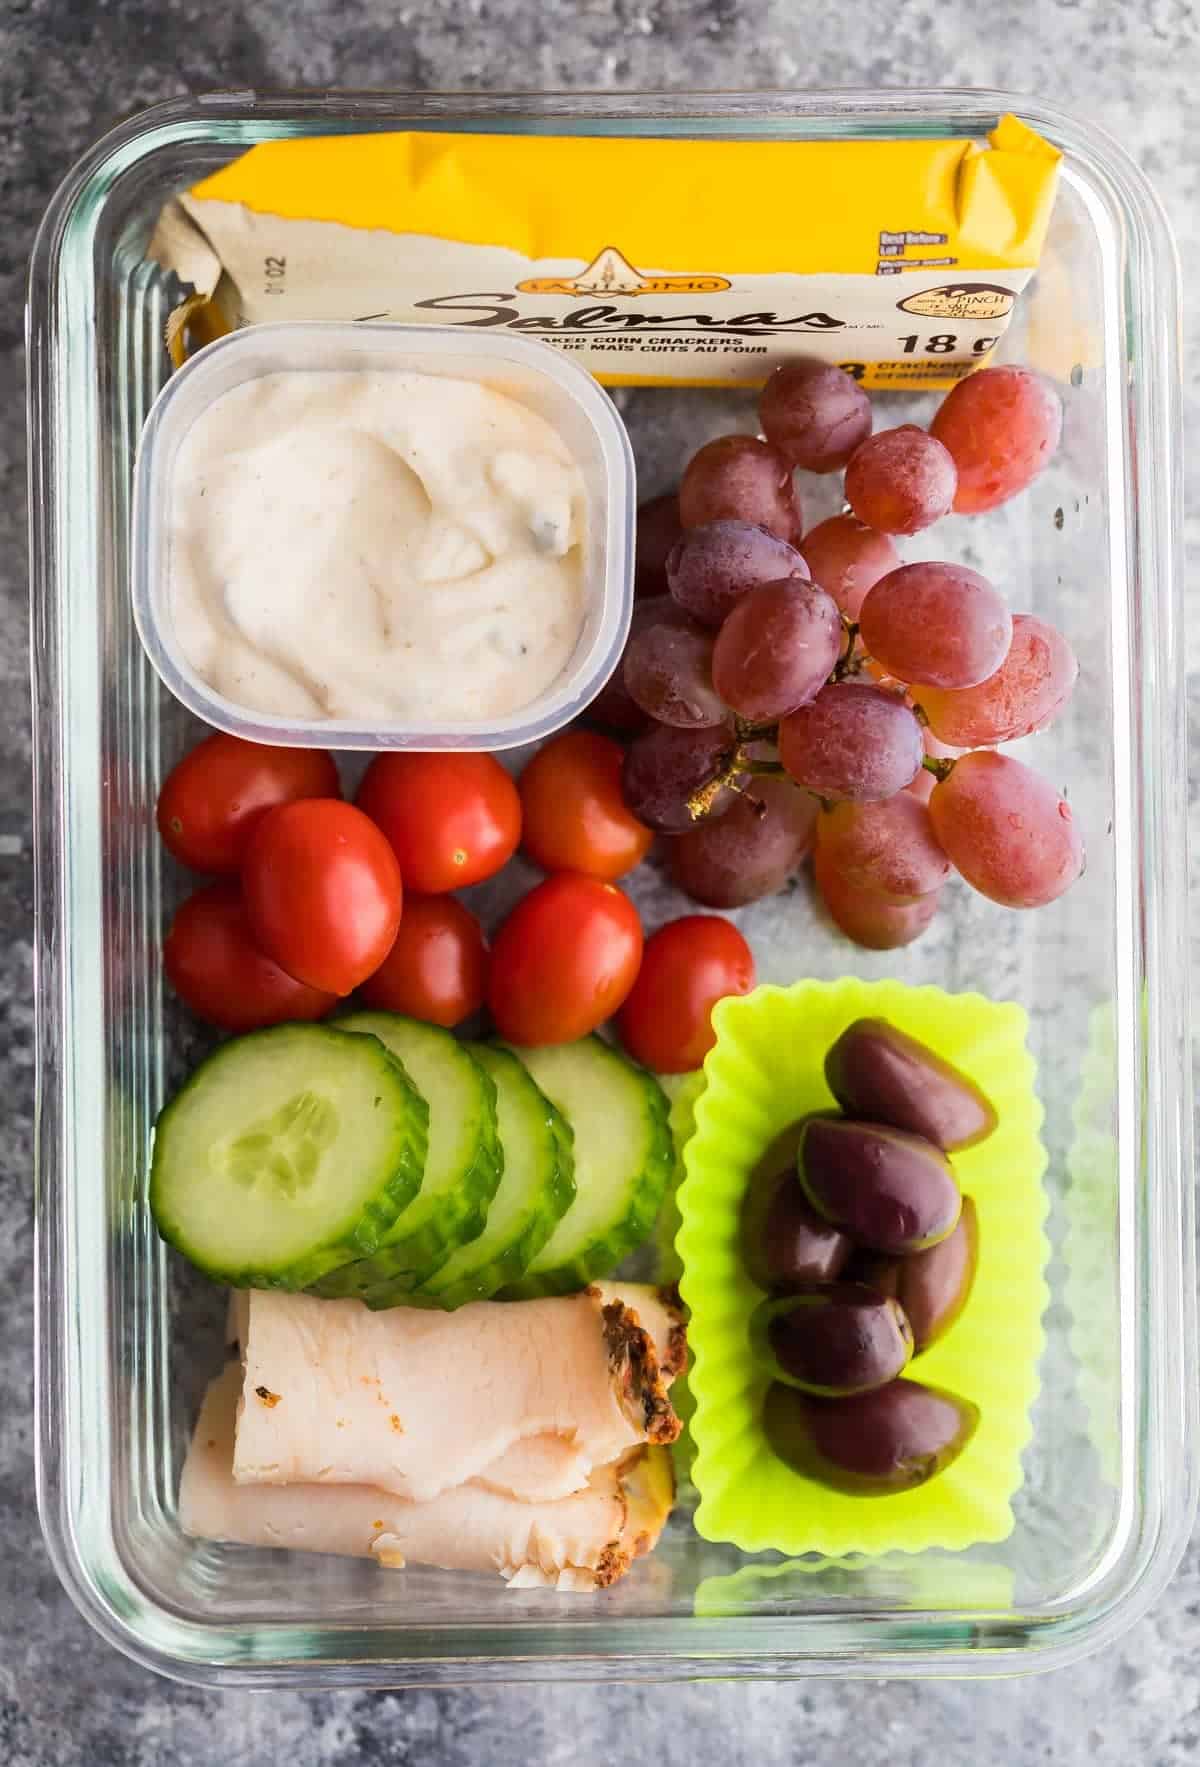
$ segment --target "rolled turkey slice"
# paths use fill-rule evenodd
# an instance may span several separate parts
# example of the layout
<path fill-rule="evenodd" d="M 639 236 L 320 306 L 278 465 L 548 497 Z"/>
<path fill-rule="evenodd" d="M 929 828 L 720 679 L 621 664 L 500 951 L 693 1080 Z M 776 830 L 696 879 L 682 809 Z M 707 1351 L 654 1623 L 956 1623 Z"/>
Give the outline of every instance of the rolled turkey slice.
<path fill-rule="evenodd" d="M 680 1433 L 667 1388 L 687 1360 L 684 1330 L 674 1298 L 640 1285 L 594 1286 L 576 1296 L 508 1303 L 478 1302 L 447 1314 L 402 1308 L 373 1312 L 357 1300 L 323 1300 L 301 1294 L 253 1291 L 239 1305 L 238 1331 L 246 1371 L 232 1466 L 238 1484 L 367 1484 L 422 1503 L 480 1476 L 494 1493 L 528 1502 L 552 1501 L 584 1486 L 591 1474 L 641 1443 L 666 1445 Z"/>
<path fill-rule="evenodd" d="M 477 1475 L 478 1481 L 490 1489 L 529 1502 L 557 1500 L 585 1487 L 594 1467 L 587 1452 L 566 1436 L 542 1434 L 522 1439 L 514 1444 Z"/>
<path fill-rule="evenodd" d="M 179 1497 L 181 1525 L 188 1536 L 245 1545 L 369 1557 L 392 1569 L 411 1562 L 461 1570 L 497 1571 L 516 1588 L 547 1587 L 567 1591 L 588 1591 L 609 1586 L 656 1544 L 674 1499 L 668 1449 L 643 1445 L 628 1451 L 621 1461 L 594 1470 L 583 1490 L 556 1502 L 530 1504 L 499 1494 L 475 1480 L 419 1504 L 365 1485 L 248 1485 L 235 1483 L 232 1471 L 234 1428 L 242 1381 L 241 1365 L 232 1361 L 208 1388 L 184 1467 Z"/>

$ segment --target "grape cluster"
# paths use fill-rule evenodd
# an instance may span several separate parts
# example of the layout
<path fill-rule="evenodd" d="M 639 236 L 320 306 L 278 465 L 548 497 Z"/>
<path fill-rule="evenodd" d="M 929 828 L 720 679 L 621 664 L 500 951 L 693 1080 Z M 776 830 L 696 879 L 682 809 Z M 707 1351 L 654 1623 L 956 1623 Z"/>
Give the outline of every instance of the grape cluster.
<path fill-rule="evenodd" d="M 1002 594 L 979 573 L 952 562 L 903 563 L 891 536 L 918 533 L 948 513 L 989 510 L 1024 489 L 1055 451 L 1062 421 L 1058 399 L 1041 377 L 1015 366 L 981 369 L 946 396 L 928 431 L 912 424 L 871 434 L 871 402 L 851 376 L 827 364 L 800 361 L 775 370 L 760 399 L 761 438 L 732 434 L 705 444 L 687 465 L 677 495 L 658 498 L 641 514 L 635 617 L 622 665 L 589 714 L 631 738 L 622 783 L 629 810 L 668 839 L 668 871 L 681 890 L 708 907 L 733 908 L 780 889 L 811 850 L 817 889 L 834 921 L 852 940 L 875 949 L 907 944 L 929 925 L 951 871 L 1003 906 L 1034 907 L 1055 900 L 1083 871 L 1083 845 L 1066 803 L 1046 781 L 996 746 L 1046 727 L 1070 698 L 1078 666 L 1063 634 L 1032 614 L 1011 614 Z M 797 468 L 822 473 L 843 470 L 847 510 L 805 532 L 792 472 Z"/>

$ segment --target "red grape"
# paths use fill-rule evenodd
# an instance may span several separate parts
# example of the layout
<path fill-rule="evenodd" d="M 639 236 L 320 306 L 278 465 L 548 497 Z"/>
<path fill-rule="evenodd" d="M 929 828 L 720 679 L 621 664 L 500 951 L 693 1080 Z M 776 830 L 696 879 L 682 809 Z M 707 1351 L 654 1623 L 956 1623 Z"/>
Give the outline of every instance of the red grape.
<path fill-rule="evenodd" d="M 866 596 L 858 621 L 863 644 L 873 659 L 901 681 L 944 688 L 968 688 L 988 679 L 1002 664 L 1012 640 L 1012 619 L 1002 595 L 981 574 L 951 563 L 921 562 L 900 567 L 879 581 Z"/>
<path fill-rule="evenodd" d="M 720 437 L 702 447 L 690 460 L 682 479 L 679 496 L 682 526 L 689 528 L 724 519 L 739 519 L 760 525 L 788 543 L 797 544 L 802 530 L 801 509 L 794 490 L 791 465 L 776 449 L 754 437 L 738 434 Z"/>
<path fill-rule="evenodd" d="M 1016 759 L 985 749 L 964 755 L 934 790 L 928 807 L 936 835 L 958 871 L 978 892 L 1007 907 L 1031 908 L 1045 905 L 1060 896 L 1082 873 L 1085 855 L 1082 839 L 1068 805 L 1048 781 Z"/>
<path fill-rule="evenodd" d="M 940 899 L 940 888 L 905 904 L 893 903 L 871 891 L 858 889 L 841 876 L 818 844 L 814 859 L 814 877 L 821 897 L 830 915 L 842 932 L 861 947 L 883 950 L 898 948 L 912 942 L 928 927 L 936 912 Z"/>
<path fill-rule="evenodd" d="M 905 425 L 873 435 L 854 453 L 845 473 L 845 496 L 854 512 L 866 525 L 888 534 L 915 534 L 949 512 L 953 504 L 957 480 L 954 460 L 942 444 L 916 425 Z"/>
<path fill-rule="evenodd" d="M 858 803 L 843 802 L 820 812 L 817 825 L 818 850 L 828 864 L 856 889 L 872 892 L 896 903 L 909 903 L 938 889 L 950 875 L 951 865 L 938 842 L 930 811 L 914 795 L 903 792 L 882 802 Z"/>
<path fill-rule="evenodd" d="M 903 698 L 908 692 L 908 684 L 893 675 L 881 664 L 863 653 L 861 660 L 863 669 L 874 681 L 878 687 Z"/>
<path fill-rule="evenodd" d="M 940 741 L 929 728 L 925 727 L 922 731 L 923 745 L 926 756 L 933 759 L 955 759 L 965 751 L 947 745 Z M 937 776 L 923 765 L 905 789 L 928 805 Z"/>
<path fill-rule="evenodd" d="M 619 661 L 613 674 L 591 702 L 583 715 L 588 721 L 616 735 L 631 735 L 644 728 L 649 720 L 628 694 L 624 685 L 623 664 Z"/>
<path fill-rule="evenodd" d="M 816 799 L 784 778 L 755 776 L 746 780 L 746 793 L 738 794 L 728 811 L 716 821 L 706 820 L 668 842 L 668 869 L 673 882 L 694 901 L 711 908 L 732 909 L 778 891 L 798 866 L 812 844 L 818 807 Z M 761 814 L 754 800 L 766 807 Z"/>
<path fill-rule="evenodd" d="M 679 518 L 679 500 L 677 491 L 671 491 L 641 505 L 637 513 L 635 567 L 635 594 L 639 596 L 658 596 L 667 592 L 666 561 L 682 530 Z"/>
<path fill-rule="evenodd" d="M 962 748 L 948 744 L 941 740 L 937 736 L 930 728 L 926 727 L 923 731 L 923 737 L 925 752 L 928 757 L 935 759 L 955 759 L 965 752 Z"/>
<path fill-rule="evenodd" d="M 719 520 L 685 531 L 666 561 L 666 575 L 674 600 L 696 619 L 709 626 L 718 628 L 741 595 L 754 586 L 795 576 L 806 578 L 810 576 L 804 559 L 795 548 L 765 528 L 746 521 Z"/>
<path fill-rule="evenodd" d="M 758 406 L 763 434 L 794 466 L 816 473 L 828 473 L 844 467 L 856 449 L 872 432 L 872 411 L 868 395 L 849 374 L 834 365 L 808 358 L 791 361 L 778 367 L 766 382 Z"/>
<path fill-rule="evenodd" d="M 913 712 L 900 699 L 862 683 L 844 683 L 825 686 L 811 702 L 783 719 L 779 732 L 780 759 L 795 781 L 824 798 L 869 801 L 889 798 L 905 788 L 922 769 L 923 749 L 921 728 Z"/>
<path fill-rule="evenodd" d="M 694 827 L 697 819 L 689 812 L 688 799 L 721 772 L 732 751 L 732 735 L 724 728 L 691 730 L 656 724 L 633 740 L 625 756 L 621 788 L 627 807 L 638 819 L 659 832 L 681 833 Z M 728 810 L 736 795 L 727 786 L 719 792 L 708 814 L 720 815 Z"/>
<path fill-rule="evenodd" d="M 923 803 L 927 805 L 931 796 L 936 780 L 936 776 L 922 765 L 909 783 L 904 789 Z"/>
<path fill-rule="evenodd" d="M 914 693 L 936 735 L 961 748 L 992 745 L 1012 741 L 1045 728 L 1069 700 L 1078 672 L 1078 664 L 1069 644 L 1056 628 L 1030 614 L 1013 615 L 1011 647 L 997 670 L 977 685 L 959 690 L 942 690 L 921 684 Z"/>
<path fill-rule="evenodd" d="M 657 621 L 680 619 L 678 607 L 669 596 L 664 594 L 635 602 L 625 651 L 613 674 L 588 707 L 586 713 L 588 720 L 616 733 L 631 734 L 644 729 L 649 717 L 629 694 L 624 677 L 624 656 L 638 634 Z"/>
<path fill-rule="evenodd" d="M 848 619 L 856 620 L 864 597 L 880 578 L 899 567 L 902 561 L 891 539 L 866 526 L 851 514 L 841 514 L 830 518 L 811 530 L 801 543 L 809 577 L 831 595 Z"/>
<path fill-rule="evenodd" d="M 625 685 L 634 702 L 659 722 L 684 728 L 703 728 L 726 722 L 729 712 L 712 687 L 713 636 L 676 609 L 676 617 L 651 621 L 628 643 L 623 664 Z"/>
<path fill-rule="evenodd" d="M 979 513 L 992 509 L 1023 491 L 1043 469 L 1059 444 L 1063 407 L 1047 380 L 1027 368 L 1006 365 L 984 368 L 955 386 L 944 400 L 931 425 L 931 432 L 953 456 L 959 478 L 953 508 L 960 513 Z"/>
<path fill-rule="evenodd" d="M 771 722 L 815 697 L 837 663 L 845 637 L 836 605 L 820 588 L 802 578 L 758 586 L 741 597 L 718 632 L 713 657 L 713 683 L 722 700 L 749 721 Z"/>

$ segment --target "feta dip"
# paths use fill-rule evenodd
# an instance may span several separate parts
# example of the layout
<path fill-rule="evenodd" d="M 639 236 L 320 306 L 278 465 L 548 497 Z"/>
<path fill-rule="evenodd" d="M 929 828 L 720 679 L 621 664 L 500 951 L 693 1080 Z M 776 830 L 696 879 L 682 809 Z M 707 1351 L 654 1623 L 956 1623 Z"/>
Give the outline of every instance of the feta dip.
<path fill-rule="evenodd" d="M 586 501 L 582 473 L 554 426 L 516 400 L 484 384 L 421 372 L 288 370 L 261 375 L 223 394 L 197 418 L 178 447 L 168 496 L 167 595 L 179 643 L 194 672 L 231 703 L 273 716 L 443 725 L 510 714 L 540 697 L 569 663 L 583 626 Z"/>

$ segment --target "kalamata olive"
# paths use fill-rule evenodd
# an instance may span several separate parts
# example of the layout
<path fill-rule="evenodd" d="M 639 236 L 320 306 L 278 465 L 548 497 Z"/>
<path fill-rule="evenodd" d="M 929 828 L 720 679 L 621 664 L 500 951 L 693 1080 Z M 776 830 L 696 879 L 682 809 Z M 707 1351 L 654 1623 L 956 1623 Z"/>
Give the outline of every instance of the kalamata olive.
<path fill-rule="evenodd" d="M 806 1199 L 797 1179 L 794 1144 L 786 1164 L 773 1170 L 756 1170 L 743 1199 L 741 1222 L 742 1247 L 745 1266 L 753 1281 L 768 1292 L 781 1294 L 800 1283 L 833 1281 L 841 1272 L 853 1249 L 851 1239 L 815 1212 Z"/>
<path fill-rule="evenodd" d="M 996 1128 L 997 1116 L 992 1104 L 970 1078 L 910 1035 L 883 1020 L 864 1018 L 850 1025 L 828 1051 L 825 1062 L 826 1081 L 847 1114 L 920 1135 L 947 1152 L 969 1147 L 986 1138 Z"/>
<path fill-rule="evenodd" d="M 916 1356 L 951 1329 L 962 1312 L 973 1286 L 978 1258 L 978 1217 L 972 1198 L 963 1196 L 960 1220 L 950 1236 L 933 1246 L 900 1259 L 859 1252 L 852 1260 L 846 1272 L 848 1280 L 865 1283 L 899 1302 L 911 1326 Z"/>
<path fill-rule="evenodd" d="M 773 1451 L 795 1470 L 837 1490 L 857 1495 L 884 1496 L 917 1487 L 942 1471 L 958 1457 L 975 1432 L 980 1416 L 977 1406 L 947 1391 L 904 1378 L 865 1394 L 835 1399 L 816 1398 L 776 1381 L 767 1392 L 763 1424 Z"/>
<path fill-rule="evenodd" d="M 752 1181 L 762 1176 L 772 1175 L 787 1166 L 795 1169 L 797 1155 L 805 1126 L 811 1120 L 841 1120 L 842 1116 L 840 1109 L 831 1109 L 810 1113 L 790 1123 L 769 1143 L 753 1169 Z"/>
<path fill-rule="evenodd" d="M 864 1393 L 895 1379 L 909 1362 L 913 1351 L 912 1332 L 899 1303 L 860 1283 L 810 1284 L 786 1297 L 764 1300 L 750 1318 L 750 1339 L 754 1356 L 778 1380 L 816 1395 L 831 1397 Z"/>
<path fill-rule="evenodd" d="M 949 1236 L 959 1217 L 961 1198 L 952 1168 L 943 1153 L 922 1137 L 875 1124 L 849 1120 L 811 1119 L 804 1124 L 797 1158 L 799 1175 L 807 1198 L 821 1215 L 843 1229 L 858 1244 L 880 1252 L 902 1254 L 923 1249 Z"/>

